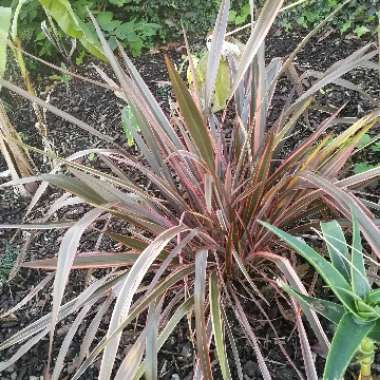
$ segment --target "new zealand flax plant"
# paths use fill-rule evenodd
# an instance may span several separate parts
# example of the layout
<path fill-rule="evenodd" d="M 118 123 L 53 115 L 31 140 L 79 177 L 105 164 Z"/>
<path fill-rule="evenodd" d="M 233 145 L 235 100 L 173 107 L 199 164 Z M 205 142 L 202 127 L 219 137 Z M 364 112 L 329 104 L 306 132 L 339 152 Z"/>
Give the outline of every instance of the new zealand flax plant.
<path fill-rule="evenodd" d="M 329 261 L 302 240 L 266 223 L 262 223 L 266 227 L 300 255 L 317 271 L 330 290 L 334 293 L 338 303 L 324 299 L 311 297 L 300 293 L 283 282 L 282 288 L 299 302 L 304 310 L 311 308 L 333 323 L 336 327 L 326 361 L 323 380 L 342 379 L 347 368 L 355 356 L 360 366 L 360 380 L 372 380 L 371 367 L 374 361 L 376 347 L 380 340 L 380 288 L 372 289 L 365 267 L 365 256 L 360 233 L 360 228 L 357 218 L 353 215 L 352 230 L 352 244 L 347 243 L 340 224 L 336 220 L 326 223 L 321 223 L 321 237 L 326 244 Z M 368 255 L 369 266 L 379 265 Z"/>
<path fill-rule="evenodd" d="M 380 254 L 380 236 L 371 209 L 377 205 L 360 199 L 356 191 L 379 176 L 380 168 L 352 176 L 345 176 L 345 167 L 362 135 L 378 122 L 380 111 L 375 111 L 345 127 L 338 135 L 329 130 L 341 122 L 338 109 L 324 109 L 325 120 L 313 126 L 314 131 L 290 151 L 282 149 L 287 138 L 296 131 L 301 119 L 308 123 L 308 112 L 317 112 L 321 108 L 315 97 L 323 87 L 332 83 L 360 90 L 341 76 L 360 66 L 376 67 L 377 47 L 370 43 L 332 66 L 307 88 L 302 79 L 313 73 L 298 74 L 292 60 L 317 31 L 331 19 L 344 5 L 307 36 L 287 59 L 275 58 L 266 64 L 264 40 L 283 4 L 281 0 L 267 1 L 252 26 L 251 34 L 239 58 L 230 57 L 231 91 L 228 104 L 221 113 L 212 113 L 212 101 L 228 18 L 229 0 L 222 0 L 208 56 L 206 79 L 201 87 L 194 83 L 190 91 L 170 60 L 165 60 L 176 101 L 170 119 L 160 107 L 122 47 L 119 51 L 120 60 L 116 58 L 93 19 L 104 52 L 117 79 L 111 79 L 98 67 L 102 80 L 98 85 L 110 89 L 129 106 L 138 124 L 132 137 L 143 158 L 138 158 L 112 139 L 71 115 L 32 96 L 5 80 L 0 81 L 2 86 L 33 101 L 106 142 L 111 147 L 95 149 L 90 147 L 67 158 L 57 158 L 58 166 L 50 173 L 22 180 L 22 183 L 42 181 L 21 225 L 6 225 L 1 228 L 65 229 L 57 256 L 24 263 L 24 267 L 55 271 L 51 312 L 18 332 L 0 344 L 1 351 L 18 344 L 20 349 L 0 365 L 0 371 L 11 365 L 26 351 L 49 335 L 49 357 L 46 372 L 55 380 L 68 368 L 65 360 L 71 343 L 81 324 L 88 327 L 82 335 L 76 370 L 69 378 L 77 379 L 101 356 L 99 379 L 158 379 L 158 353 L 181 320 L 188 319 L 189 335 L 195 349 L 194 378 L 210 380 L 215 376 L 211 361 L 211 344 L 215 344 L 215 354 L 224 380 L 231 379 L 231 363 L 236 367 L 237 379 L 243 379 L 238 349 L 231 326 L 238 322 L 255 354 L 264 379 L 271 379 L 252 321 L 247 315 L 238 289 L 242 289 L 267 321 L 274 335 L 278 336 L 266 312 L 269 303 L 257 285 L 262 282 L 279 291 L 262 269 L 264 264 L 271 260 L 302 295 L 308 293 L 288 260 L 279 253 L 266 251 L 275 238 L 258 220 L 264 220 L 281 228 L 301 230 L 321 213 L 349 217 L 353 207 L 363 228 L 363 232 L 376 254 Z M 99 240 L 106 235 L 124 247 L 122 252 L 103 251 L 97 243 L 93 250 L 78 253 L 80 242 L 88 230 L 99 233 Z M 86 288 L 73 299 L 63 302 L 70 273 L 76 270 L 87 270 L 94 275 Z M 49 185 L 64 189 L 65 193 L 53 203 L 43 219 L 31 220 L 31 213 Z M 298 318 L 297 323 L 308 379 L 318 379 L 302 320 Z M 91 206 L 77 221 L 57 221 L 54 217 L 57 210 L 80 204 Z M 328 340 L 315 310 L 304 310 L 323 351 L 327 352 Z M 281 110 L 272 104 L 278 80 L 288 76 L 289 94 Z M 68 330 L 51 367 L 57 323 L 68 323 Z M 127 328 L 143 323 L 135 341 L 126 351 L 121 339 Z M 97 157 L 108 169 L 100 170 L 92 166 L 97 161 L 92 158 L 86 166 L 81 159 L 89 155 Z M 279 349 L 301 379 L 303 375 L 292 362 L 283 345 L 279 343 Z M 131 181 L 131 170 L 147 178 L 145 183 Z M 110 316 L 105 335 L 98 327 Z M 37 292 L 33 292 L 25 302 L 12 308 L 14 313 Z M 125 226 L 122 233 L 115 228 L 116 222 Z M 21 183 L 13 180 L 2 187 Z M 92 323 L 86 325 L 85 320 L 90 314 Z M 190 71 L 194 67 L 189 53 Z"/>

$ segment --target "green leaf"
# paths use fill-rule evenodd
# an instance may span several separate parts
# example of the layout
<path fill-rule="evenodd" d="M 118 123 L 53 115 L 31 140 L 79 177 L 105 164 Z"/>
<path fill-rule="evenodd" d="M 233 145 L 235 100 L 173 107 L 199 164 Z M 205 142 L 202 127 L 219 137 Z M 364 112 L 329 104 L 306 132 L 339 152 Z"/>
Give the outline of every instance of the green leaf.
<path fill-rule="evenodd" d="M 222 374 L 224 380 L 230 380 L 232 379 L 228 363 L 227 358 L 224 340 L 223 322 L 221 310 L 220 305 L 220 296 L 218 286 L 217 276 L 215 272 L 213 272 L 210 277 L 209 294 L 210 306 L 210 310 L 213 332 L 216 350 L 218 359 Z"/>
<path fill-rule="evenodd" d="M 360 323 L 356 321 L 350 313 L 346 313 L 341 320 L 338 326 L 332 341 L 330 350 L 328 354 L 324 371 L 323 380 L 342 379 L 346 370 L 358 349 L 362 341 L 374 327 L 376 323 Z"/>
<path fill-rule="evenodd" d="M 359 141 L 359 143 L 357 145 L 358 148 L 362 148 L 366 146 L 366 145 L 370 143 L 371 139 L 371 136 L 369 134 L 365 133 L 366 134 L 363 134 Z"/>
<path fill-rule="evenodd" d="M 64 33 L 70 37 L 78 39 L 84 47 L 87 50 L 96 57 L 105 61 L 105 57 L 98 43 L 90 32 L 89 28 L 82 22 L 78 19 L 73 10 L 69 1 L 67 0 L 39 0 L 40 4 L 44 7 L 45 11 L 55 20 Z"/>
<path fill-rule="evenodd" d="M 357 26 L 354 30 L 354 32 L 359 38 L 366 34 L 370 32 L 370 29 L 365 26 Z"/>
<path fill-rule="evenodd" d="M 14 12 L 12 24 L 11 29 L 11 37 L 14 41 L 18 36 L 18 30 L 17 32 L 18 24 L 18 20 L 20 13 L 21 9 L 23 6 L 28 0 L 19 0 L 15 10 Z"/>
<path fill-rule="evenodd" d="M 371 146 L 371 150 L 374 152 L 380 152 L 380 142 L 378 142 L 376 143 Z"/>
<path fill-rule="evenodd" d="M 376 290 L 371 290 L 367 297 L 366 302 L 372 305 L 376 305 L 380 304 L 380 289 L 374 289 Z"/>
<path fill-rule="evenodd" d="M 108 0 L 110 4 L 116 5 L 116 6 L 120 7 L 129 2 L 129 0 Z"/>
<path fill-rule="evenodd" d="M 272 232 L 285 242 L 313 266 L 332 290 L 341 302 L 353 313 L 355 313 L 355 305 L 353 297 L 349 294 L 352 290 L 350 285 L 339 271 L 329 262 L 303 241 L 267 223 L 262 222 L 260 223 Z"/>
<path fill-rule="evenodd" d="M 103 31 L 110 33 L 112 32 L 122 24 L 122 22 L 118 20 L 113 20 L 113 13 L 111 12 L 108 11 L 104 12 L 100 12 L 97 16 L 97 20 L 99 24 Z"/>
<path fill-rule="evenodd" d="M 359 162 L 355 164 L 354 165 L 353 172 L 356 174 L 362 173 L 367 171 L 376 167 L 376 165 L 369 164 L 368 162 Z"/>
<path fill-rule="evenodd" d="M 349 253 L 347 245 L 344 234 L 341 227 L 338 222 L 334 220 L 330 222 L 320 224 L 324 239 L 326 243 L 330 259 L 335 268 L 344 276 L 347 281 L 350 281 L 350 270 L 349 261 L 350 263 Z"/>
<path fill-rule="evenodd" d="M 336 303 L 313 297 L 307 296 L 290 287 L 287 285 L 283 285 L 282 287 L 287 293 L 295 298 L 301 305 L 304 310 L 310 308 L 310 307 L 325 318 L 337 325 L 342 318 L 345 312 L 344 307 Z"/>
<path fill-rule="evenodd" d="M 10 7 L 0 7 L 0 78 L 2 78 L 4 74 L 6 68 L 7 56 L 7 44 L 9 29 L 11 24 L 12 10 Z"/>
<path fill-rule="evenodd" d="M 369 338 L 372 339 L 377 342 L 380 343 L 380 319 L 378 319 L 375 323 L 374 327 L 371 329 L 368 335 Z"/>
<path fill-rule="evenodd" d="M 353 212 L 352 223 L 353 227 L 352 236 L 352 251 L 351 256 L 352 258 L 351 275 L 352 290 L 358 297 L 365 298 L 369 294 L 370 290 L 370 286 L 368 281 L 364 264 L 363 249 L 361 239 L 359 224 L 357 218 Z"/>
<path fill-rule="evenodd" d="M 133 109 L 128 105 L 122 109 L 121 116 L 123 130 L 129 146 L 133 146 L 134 142 L 134 137 L 136 133 L 140 130 L 137 120 L 133 112 Z"/>

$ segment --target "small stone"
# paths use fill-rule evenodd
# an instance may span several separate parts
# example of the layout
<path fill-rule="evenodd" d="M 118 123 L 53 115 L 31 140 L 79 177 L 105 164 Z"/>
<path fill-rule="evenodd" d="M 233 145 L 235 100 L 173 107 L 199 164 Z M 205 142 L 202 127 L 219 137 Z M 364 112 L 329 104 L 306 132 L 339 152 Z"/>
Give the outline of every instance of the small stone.
<path fill-rule="evenodd" d="M 180 380 L 180 378 L 178 374 L 172 374 L 171 380 Z"/>
<path fill-rule="evenodd" d="M 181 352 L 181 356 L 183 356 L 185 358 L 190 358 L 192 355 L 192 349 L 190 345 L 191 344 L 186 344 L 184 345 L 183 346 Z"/>
<path fill-rule="evenodd" d="M 257 369 L 257 364 L 254 362 L 250 360 L 244 364 L 244 370 L 247 375 L 251 377 L 254 377 L 256 373 Z"/>

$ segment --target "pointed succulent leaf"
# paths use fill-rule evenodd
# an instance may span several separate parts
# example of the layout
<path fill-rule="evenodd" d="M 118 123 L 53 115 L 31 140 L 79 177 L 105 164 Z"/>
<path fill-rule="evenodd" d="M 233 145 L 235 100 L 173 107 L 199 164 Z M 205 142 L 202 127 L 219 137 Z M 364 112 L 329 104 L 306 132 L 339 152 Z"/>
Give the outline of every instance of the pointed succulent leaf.
<path fill-rule="evenodd" d="M 321 228 L 323 235 L 323 237 L 326 243 L 330 259 L 335 268 L 344 276 L 347 281 L 351 280 L 350 279 L 350 268 L 349 263 L 350 261 L 348 247 L 341 227 L 337 221 L 334 220 L 327 223 L 321 223 Z"/>
<path fill-rule="evenodd" d="M 366 300 L 368 304 L 375 305 L 379 305 L 380 303 L 380 289 L 374 289 L 376 290 L 372 290 L 368 295 Z"/>
<path fill-rule="evenodd" d="M 368 281 L 364 264 L 363 250 L 360 233 L 360 229 L 358 221 L 353 213 L 353 218 L 352 222 L 353 226 L 352 237 L 352 252 L 351 256 L 352 260 L 351 271 L 351 278 L 352 286 L 354 293 L 361 297 L 365 297 L 369 294 L 370 290 L 370 286 Z"/>
<path fill-rule="evenodd" d="M 353 297 L 350 295 L 351 289 L 350 285 L 339 271 L 329 262 L 303 241 L 265 222 L 261 222 L 261 224 L 271 231 L 292 248 L 313 266 L 332 290 L 345 307 L 349 309 L 353 313 L 355 313 L 355 305 Z"/>
<path fill-rule="evenodd" d="M 297 300 L 301 305 L 303 309 L 312 308 L 318 313 L 333 323 L 338 324 L 343 316 L 345 312 L 344 307 L 336 303 L 313 297 L 307 296 L 290 287 L 287 285 L 283 285 L 282 287 L 286 292 Z"/>
<path fill-rule="evenodd" d="M 380 319 L 376 321 L 373 327 L 370 331 L 368 335 L 368 337 L 376 342 L 380 343 Z"/>
<path fill-rule="evenodd" d="M 323 380 L 342 379 L 347 368 L 351 362 L 362 341 L 375 326 L 375 322 L 367 323 L 361 323 L 355 320 L 351 313 L 346 313 L 341 320 L 338 326 L 332 341 L 330 350 L 327 359 L 324 371 Z"/>

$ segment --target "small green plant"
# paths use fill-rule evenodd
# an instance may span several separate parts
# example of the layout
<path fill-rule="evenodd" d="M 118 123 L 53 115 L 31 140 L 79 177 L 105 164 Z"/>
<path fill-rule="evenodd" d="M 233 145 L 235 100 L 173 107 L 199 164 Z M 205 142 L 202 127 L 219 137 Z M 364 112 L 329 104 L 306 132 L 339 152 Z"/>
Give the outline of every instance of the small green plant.
<path fill-rule="evenodd" d="M 301 304 L 304 310 L 311 308 L 336 325 L 336 329 L 327 358 L 323 378 L 325 380 L 342 379 L 347 368 L 355 356 L 360 365 L 360 379 L 371 379 L 371 365 L 373 364 L 376 345 L 380 340 L 380 289 L 371 289 L 365 266 L 364 255 L 358 220 L 353 215 L 352 226 L 352 240 L 351 245 L 347 243 L 341 227 L 337 221 L 321 223 L 321 236 L 325 242 L 330 260 L 326 259 L 303 241 L 277 228 L 266 223 L 261 223 L 305 259 L 319 274 L 328 287 L 335 295 L 339 303 L 328 301 L 324 299 L 310 297 L 303 294 L 285 284 L 281 286 Z M 378 265 L 372 261 L 370 265 Z"/>
<path fill-rule="evenodd" d="M 149 46 L 149 42 L 153 39 L 151 38 L 156 35 L 160 26 L 155 23 L 151 23 L 141 20 L 134 19 L 129 21 L 123 21 L 115 19 L 112 11 L 104 11 L 97 14 L 97 19 L 100 26 L 109 40 L 110 45 L 114 50 L 117 46 L 117 40 L 122 41 L 125 46 L 130 49 L 133 56 L 139 56 L 143 48 Z"/>
<path fill-rule="evenodd" d="M 7 244 L 6 243 L 4 252 L 0 255 L 0 288 L 3 283 L 7 281 L 10 273 L 13 267 L 18 255 L 18 250 L 13 247 L 9 244 Z"/>
<path fill-rule="evenodd" d="M 374 157 L 371 161 L 366 160 L 354 159 L 353 172 L 356 174 L 358 174 L 374 168 L 378 167 L 378 162 L 379 160 L 375 158 L 380 156 L 380 147 L 379 136 L 372 137 L 367 133 L 362 136 L 359 142 L 357 152 L 363 151 L 367 153 Z"/>
<path fill-rule="evenodd" d="M 49 75 L 49 79 L 65 84 L 65 85 L 67 88 L 72 78 L 71 76 L 63 72 L 60 74 L 54 74 L 50 76 Z M 67 66 L 63 63 L 61 63 L 61 67 L 63 70 L 67 70 Z"/>

